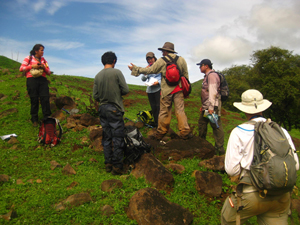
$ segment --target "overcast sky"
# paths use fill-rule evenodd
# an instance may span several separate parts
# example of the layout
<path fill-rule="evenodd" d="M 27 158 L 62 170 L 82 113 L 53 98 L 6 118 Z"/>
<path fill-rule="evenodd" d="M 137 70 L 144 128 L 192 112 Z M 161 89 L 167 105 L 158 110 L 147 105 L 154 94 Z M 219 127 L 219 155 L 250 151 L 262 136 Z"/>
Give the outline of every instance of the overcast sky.
<path fill-rule="evenodd" d="M 114 51 L 118 58 L 116 67 L 122 71 L 128 83 L 143 85 L 141 78 L 131 76 L 127 66 L 132 62 L 138 66 L 147 66 L 145 58 L 146 52 L 153 51 L 157 57 L 161 57 L 161 52 L 157 50 L 167 41 L 174 43 L 179 56 L 183 56 L 187 61 L 191 83 L 203 78 L 196 64 L 204 58 L 210 58 L 216 71 L 236 65 L 250 64 L 250 58 L 253 51 L 270 47 L 271 45 L 290 50 L 300 55 L 300 0 L 226 0 L 180 0 L 153 0 L 149 1 L 139 0 L 117 0 L 113 1 L 97 0 L 0 0 L 0 54 L 20 62 L 27 56 L 34 45 L 41 42 L 45 47 L 44 55 L 52 71 L 56 74 L 76 75 L 93 78 L 103 67 L 101 60 L 102 54 L 107 51 Z"/>

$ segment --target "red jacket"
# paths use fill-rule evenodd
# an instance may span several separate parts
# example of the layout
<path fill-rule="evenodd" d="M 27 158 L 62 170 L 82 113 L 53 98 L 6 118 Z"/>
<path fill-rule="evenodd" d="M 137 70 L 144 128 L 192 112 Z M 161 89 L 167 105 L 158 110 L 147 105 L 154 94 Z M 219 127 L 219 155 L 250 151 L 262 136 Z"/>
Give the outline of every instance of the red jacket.
<path fill-rule="evenodd" d="M 23 61 L 20 67 L 20 72 L 23 72 L 25 68 L 26 72 L 27 70 L 26 74 L 26 78 L 28 78 L 32 77 L 30 70 L 32 69 L 32 65 L 40 63 L 40 62 L 36 60 L 34 56 L 27 56 Z M 44 57 L 41 57 L 41 65 L 42 63 L 45 67 L 44 72 L 42 76 L 46 77 L 46 74 L 51 74 L 51 72 L 47 62 Z M 31 57 L 31 62 L 29 59 L 29 57 Z M 28 62 L 30 61 L 30 63 Z"/>

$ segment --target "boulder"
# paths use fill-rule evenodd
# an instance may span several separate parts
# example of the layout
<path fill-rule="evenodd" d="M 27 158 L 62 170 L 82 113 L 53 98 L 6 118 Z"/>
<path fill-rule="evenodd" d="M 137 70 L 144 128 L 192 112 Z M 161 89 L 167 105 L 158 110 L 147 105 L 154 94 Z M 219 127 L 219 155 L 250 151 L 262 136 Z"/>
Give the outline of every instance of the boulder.
<path fill-rule="evenodd" d="M 95 151 L 99 152 L 103 151 L 102 141 L 102 137 L 100 137 L 96 139 L 92 142 L 91 146 Z"/>
<path fill-rule="evenodd" d="M 91 115 L 87 113 L 83 113 L 85 114 L 82 114 L 80 118 L 80 122 L 79 123 L 84 126 L 86 127 L 94 125 L 99 124 L 97 118 L 96 118 Z"/>
<path fill-rule="evenodd" d="M 220 196 L 222 192 L 222 178 L 219 174 L 212 172 L 201 171 L 197 171 L 195 172 L 196 184 L 196 189 L 199 193 L 204 194 L 210 197 L 220 197 Z"/>
<path fill-rule="evenodd" d="M 144 127 L 144 123 L 140 121 L 136 122 L 134 126 L 138 128 L 138 129 L 142 129 L 140 128 Z"/>
<path fill-rule="evenodd" d="M 225 171 L 224 164 L 225 159 L 225 155 L 217 156 L 216 154 L 213 158 L 202 161 L 198 164 L 199 166 L 204 167 L 210 170 L 219 171 Z"/>
<path fill-rule="evenodd" d="M 291 208 L 292 212 L 293 210 L 297 210 L 296 211 L 298 215 L 298 218 L 300 218 L 300 199 L 291 199 Z"/>
<path fill-rule="evenodd" d="M 102 137 L 103 131 L 102 127 L 98 127 L 94 129 L 90 131 L 90 132 L 89 136 L 91 141 L 93 141 L 98 138 L 101 137 Z"/>
<path fill-rule="evenodd" d="M 162 160 L 177 161 L 181 160 L 185 158 L 192 158 L 196 157 L 202 159 L 207 159 L 212 158 L 215 154 L 215 149 L 213 145 L 207 141 L 199 137 L 194 136 L 190 139 L 186 140 L 178 139 L 173 139 L 165 143 L 160 142 L 156 140 L 149 138 L 145 139 L 145 141 L 154 147 L 155 153 L 161 161 Z"/>
<path fill-rule="evenodd" d="M 61 108 L 68 109 L 76 108 L 76 105 L 72 98 L 67 96 L 62 96 L 60 97 L 55 99 L 55 103 L 58 109 L 63 109 Z"/>
<path fill-rule="evenodd" d="M 60 211 L 58 210 L 63 210 L 68 206 L 72 208 L 72 207 L 81 205 L 87 202 L 93 201 L 92 200 L 91 196 L 87 193 L 79 193 L 70 196 L 66 199 L 59 203 L 54 206 L 55 210 Z"/>
<path fill-rule="evenodd" d="M 127 216 L 131 219 L 136 220 L 138 224 L 143 225 L 165 225 L 169 224 L 176 225 L 185 225 L 192 224 L 193 220 L 193 214 L 186 209 L 179 205 L 175 203 L 169 201 L 158 191 L 154 189 L 150 188 L 145 188 L 136 192 L 130 200 L 129 207 L 127 211 Z"/>
<path fill-rule="evenodd" d="M 110 179 L 112 180 L 106 180 L 101 183 L 101 190 L 106 192 L 110 192 L 117 188 L 122 188 L 123 184 L 120 180 L 114 179 Z"/>
<path fill-rule="evenodd" d="M 179 174 L 182 174 L 183 171 L 185 171 L 185 167 L 183 165 L 172 163 L 168 164 L 165 166 L 168 170 L 169 170 L 173 171 Z"/>
<path fill-rule="evenodd" d="M 162 163 L 151 154 L 150 153 L 146 153 L 141 156 L 140 160 L 136 162 L 135 167 L 131 172 L 132 175 L 137 178 L 142 177 L 144 177 L 148 183 L 150 183 L 155 187 L 160 190 L 164 189 L 168 189 L 173 186 L 174 182 L 174 178 L 171 172 L 164 167 Z"/>
<path fill-rule="evenodd" d="M 59 110 L 53 113 L 52 114 L 51 116 L 59 120 L 60 121 L 66 120 L 65 119 L 66 117 L 62 110 Z"/>

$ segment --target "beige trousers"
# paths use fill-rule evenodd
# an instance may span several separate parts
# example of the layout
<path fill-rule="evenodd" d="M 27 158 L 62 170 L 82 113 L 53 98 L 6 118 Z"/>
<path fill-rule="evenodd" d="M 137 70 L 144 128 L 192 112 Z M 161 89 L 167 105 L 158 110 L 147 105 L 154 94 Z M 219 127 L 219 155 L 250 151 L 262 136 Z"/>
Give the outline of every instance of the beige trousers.
<path fill-rule="evenodd" d="M 158 121 L 158 125 L 156 138 L 159 139 L 163 138 L 163 137 L 168 131 L 170 126 L 172 109 L 172 104 L 174 101 L 175 113 L 178 123 L 178 128 L 180 132 L 180 137 L 184 138 L 186 136 L 190 133 L 190 128 L 188 124 L 186 115 L 184 109 L 184 99 L 183 92 L 181 91 L 174 94 L 170 94 L 166 96 L 160 100 L 160 109 Z"/>
<path fill-rule="evenodd" d="M 290 206 L 290 193 L 286 193 L 282 195 L 276 196 L 267 196 L 264 198 L 259 197 L 259 193 L 257 192 L 243 193 L 241 204 L 244 208 L 240 212 L 241 223 L 239 224 L 244 224 L 248 219 L 254 216 L 257 216 L 257 221 L 259 225 L 288 225 L 288 214 Z M 237 200 L 234 194 L 231 194 L 225 201 L 221 213 L 221 225 L 236 225 L 236 210 Z M 231 198 L 233 204 L 232 208 L 229 202 L 229 198 Z"/>

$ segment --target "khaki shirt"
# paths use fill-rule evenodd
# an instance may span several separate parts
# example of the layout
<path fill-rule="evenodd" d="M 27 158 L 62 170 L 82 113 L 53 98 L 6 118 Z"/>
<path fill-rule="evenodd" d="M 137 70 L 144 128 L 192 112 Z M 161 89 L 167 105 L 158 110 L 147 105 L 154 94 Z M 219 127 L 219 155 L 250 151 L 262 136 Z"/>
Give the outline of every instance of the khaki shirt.
<path fill-rule="evenodd" d="M 133 67 L 131 75 L 135 76 L 139 76 L 141 74 L 155 74 L 160 73 L 162 74 L 161 85 L 161 97 L 163 98 L 168 95 L 174 90 L 176 86 L 170 86 L 166 83 L 165 79 L 166 73 L 166 69 L 167 65 L 165 61 L 161 58 L 159 58 L 151 67 L 145 68 L 135 66 Z M 183 57 L 179 57 L 177 61 L 177 65 L 181 72 L 183 76 L 184 76 L 188 79 L 189 77 L 187 68 L 187 64 L 184 58 Z M 171 53 L 167 54 L 172 57 L 174 59 L 176 56 L 176 54 Z M 180 81 L 178 86 L 182 87 Z"/>

